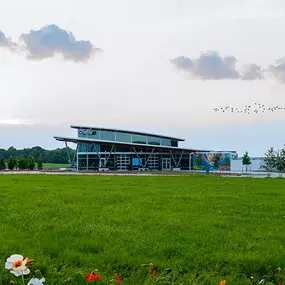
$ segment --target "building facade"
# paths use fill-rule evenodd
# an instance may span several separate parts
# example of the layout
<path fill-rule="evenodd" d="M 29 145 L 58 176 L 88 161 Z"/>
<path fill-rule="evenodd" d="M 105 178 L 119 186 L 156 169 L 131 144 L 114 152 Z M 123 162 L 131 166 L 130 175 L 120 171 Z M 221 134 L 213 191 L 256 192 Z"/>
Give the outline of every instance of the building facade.
<path fill-rule="evenodd" d="M 77 131 L 77 137 L 73 138 L 67 137 L 54 137 L 56 140 L 65 142 L 67 147 L 67 142 L 76 143 L 76 153 L 75 157 L 69 157 L 71 163 L 79 170 L 110 171 L 123 171 L 164 170 L 189 170 L 193 169 L 192 158 L 192 154 L 198 152 L 210 152 L 203 150 L 183 148 L 179 147 L 179 143 L 185 141 L 183 139 L 162 135 L 126 130 L 73 125 L 70 127 Z"/>

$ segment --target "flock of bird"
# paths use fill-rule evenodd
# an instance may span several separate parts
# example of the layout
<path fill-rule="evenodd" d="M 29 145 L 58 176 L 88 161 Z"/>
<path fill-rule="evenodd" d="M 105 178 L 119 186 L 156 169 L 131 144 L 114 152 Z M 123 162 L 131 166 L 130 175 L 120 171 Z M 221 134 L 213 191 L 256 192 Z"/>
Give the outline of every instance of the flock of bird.
<path fill-rule="evenodd" d="M 229 112 L 234 113 L 253 114 L 262 114 L 266 112 L 271 112 L 281 111 L 281 110 L 285 111 L 285 107 L 277 105 L 275 106 L 269 107 L 264 105 L 264 104 L 255 103 L 252 105 L 248 105 L 241 109 L 229 106 L 222 107 L 218 108 L 214 108 L 213 111 L 218 112 L 223 112 L 221 113 Z"/>

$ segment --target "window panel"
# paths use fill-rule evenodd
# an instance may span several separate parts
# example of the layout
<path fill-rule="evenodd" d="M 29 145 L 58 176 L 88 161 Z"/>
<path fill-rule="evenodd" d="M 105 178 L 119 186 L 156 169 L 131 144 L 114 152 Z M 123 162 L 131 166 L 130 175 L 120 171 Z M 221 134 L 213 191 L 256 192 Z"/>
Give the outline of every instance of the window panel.
<path fill-rule="evenodd" d="M 86 152 L 86 145 L 84 144 L 79 144 L 78 147 L 78 152 Z"/>
<path fill-rule="evenodd" d="M 178 141 L 172 140 L 171 141 L 171 146 L 174 147 L 178 147 Z"/>
<path fill-rule="evenodd" d="M 100 131 L 100 140 L 113 141 L 115 141 L 115 132 L 109 131 Z"/>
<path fill-rule="evenodd" d="M 132 137 L 132 143 L 145 144 L 146 144 L 146 136 L 141 135 L 137 135 L 133 134 Z"/>
<path fill-rule="evenodd" d="M 116 141 L 121 142 L 127 142 L 131 143 L 131 134 L 126 133 L 122 133 L 118 132 L 116 134 Z"/>
<path fill-rule="evenodd" d="M 170 139 L 166 139 L 162 138 L 161 141 L 161 145 L 164 146 L 171 146 L 171 143 Z"/>
<path fill-rule="evenodd" d="M 160 141 L 161 139 L 157 137 L 148 136 L 147 139 L 148 137 L 148 144 L 153 145 L 160 145 Z"/>

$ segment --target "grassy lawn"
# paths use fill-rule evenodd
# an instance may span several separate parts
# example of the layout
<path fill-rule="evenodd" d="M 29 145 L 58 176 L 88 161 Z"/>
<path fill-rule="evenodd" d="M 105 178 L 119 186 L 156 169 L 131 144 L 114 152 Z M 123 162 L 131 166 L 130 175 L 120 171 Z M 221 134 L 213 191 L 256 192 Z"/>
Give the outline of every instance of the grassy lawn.
<path fill-rule="evenodd" d="M 217 284 L 226 278 L 228 284 L 250 284 L 251 275 L 256 279 L 274 280 L 274 284 L 282 280 L 277 280 L 285 268 L 285 184 L 283 179 L 224 178 L 205 176 L 160 177 L 73 176 L 39 175 L 0 175 L 0 264 L 0 284 L 8 284 L 13 276 L 4 267 L 5 260 L 12 254 L 18 253 L 36 260 L 35 264 L 30 267 L 32 272 L 37 270 L 36 277 L 45 276 L 47 285 L 59 284 L 67 278 L 71 277 L 71 284 L 87 284 L 79 272 L 84 275 L 97 267 L 101 276 L 101 284 L 111 284 L 110 279 L 118 272 L 123 280 L 122 284 Z M 151 263 L 157 266 L 157 279 L 153 280 L 148 269 L 139 265 Z M 276 269 L 279 265 L 282 269 L 280 273 Z M 31 273 L 29 277 L 35 276 Z"/>
<path fill-rule="evenodd" d="M 65 164 L 49 163 L 43 163 L 43 167 L 44 169 L 53 168 L 67 168 L 71 166 L 69 164 Z"/>

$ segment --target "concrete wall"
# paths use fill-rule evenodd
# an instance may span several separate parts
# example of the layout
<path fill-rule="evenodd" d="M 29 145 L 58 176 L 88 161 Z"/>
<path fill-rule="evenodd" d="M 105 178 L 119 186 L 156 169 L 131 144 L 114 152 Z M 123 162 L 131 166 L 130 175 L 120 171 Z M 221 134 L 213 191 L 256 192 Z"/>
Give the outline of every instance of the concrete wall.
<path fill-rule="evenodd" d="M 249 166 L 248 167 L 248 171 L 258 171 L 262 170 L 260 168 L 264 163 L 264 162 L 263 158 L 251 158 L 251 163 L 253 163 Z M 236 159 L 231 159 L 231 171 L 236 171 L 241 172 L 243 167 L 242 163 L 242 159 L 240 158 Z M 244 169 L 245 171 L 245 166 Z"/>

